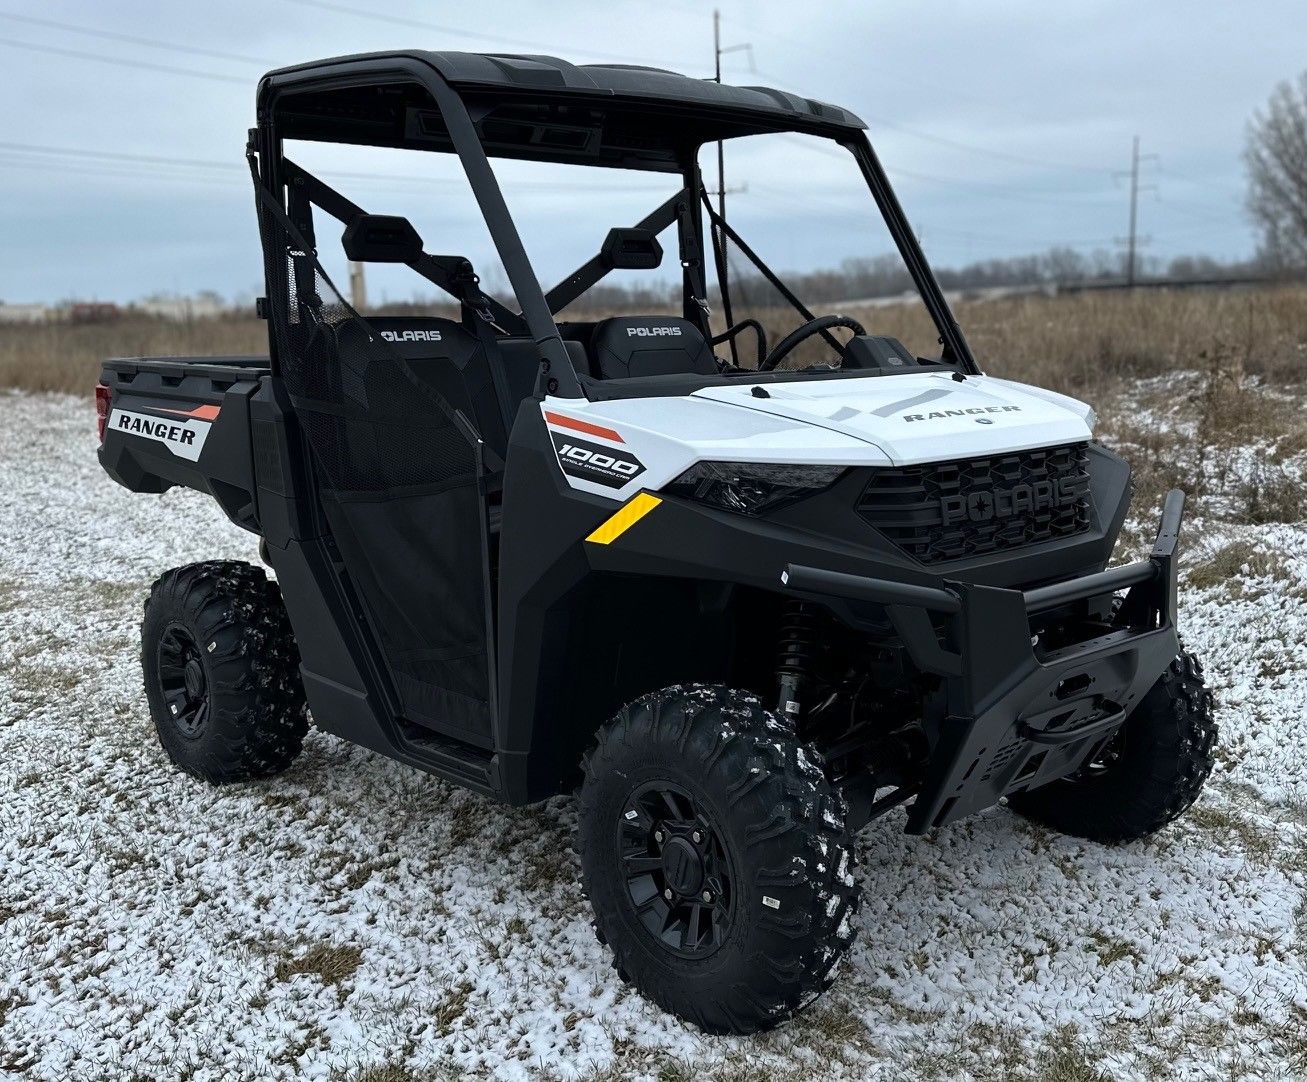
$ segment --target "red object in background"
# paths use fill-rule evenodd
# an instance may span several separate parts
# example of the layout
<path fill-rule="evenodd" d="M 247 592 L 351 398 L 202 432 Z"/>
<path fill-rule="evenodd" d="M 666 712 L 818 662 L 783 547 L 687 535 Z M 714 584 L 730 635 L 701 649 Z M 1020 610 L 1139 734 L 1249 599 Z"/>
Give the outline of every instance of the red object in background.
<path fill-rule="evenodd" d="M 67 315 L 70 322 L 76 324 L 89 324 L 114 321 L 118 319 L 122 313 L 118 305 L 111 302 L 73 302 L 68 306 Z"/>
<path fill-rule="evenodd" d="M 95 388 L 95 399 L 97 419 L 97 428 L 99 441 L 103 443 L 110 410 L 111 392 L 106 385 L 98 383 Z"/>

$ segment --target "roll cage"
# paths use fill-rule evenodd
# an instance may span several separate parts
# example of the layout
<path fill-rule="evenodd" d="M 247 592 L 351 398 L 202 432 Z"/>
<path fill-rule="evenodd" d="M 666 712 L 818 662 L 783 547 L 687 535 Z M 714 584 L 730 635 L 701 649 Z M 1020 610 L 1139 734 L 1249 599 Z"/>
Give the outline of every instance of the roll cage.
<path fill-rule="evenodd" d="M 490 162 L 492 156 L 681 174 L 681 189 L 625 232 L 653 236 L 675 223 L 682 276 L 682 316 L 711 338 L 703 221 L 710 222 L 709 248 L 715 261 L 726 331 L 715 340 L 736 347 L 723 237 L 729 241 L 806 321 L 815 316 L 714 208 L 706 196 L 697 162 L 704 143 L 756 134 L 791 132 L 831 139 L 851 152 L 939 334 L 941 359 L 966 373 L 980 371 L 858 118 L 843 109 L 769 88 L 729 86 L 650 68 L 570 64 L 551 57 L 418 52 L 350 56 L 273 71 L 261 81 L 249 152 L 262 215 L 274 216 L 294 243 L 313 248 L 312 206 L 349 226 L 366 212 L 283 155 L 283 143 L 291 139 L 456 153 L 521 309 L 517 312 L 481 291 L 467 259 L 416 252 L 400 260 L 479 317 L 467 321 L 486 339 L 488 326 L 535 341 L 541 363 L 535 396 L 587 397 L 555 322 L 557 314 L 604 278 L 614 263 L 602 250 L 546 292 L 535 274 Z M 264 247 L 269 296 L 292 296 L 284 253 Z M 275 334 L 270 336 L 274 376 L 282 366 Z"/>

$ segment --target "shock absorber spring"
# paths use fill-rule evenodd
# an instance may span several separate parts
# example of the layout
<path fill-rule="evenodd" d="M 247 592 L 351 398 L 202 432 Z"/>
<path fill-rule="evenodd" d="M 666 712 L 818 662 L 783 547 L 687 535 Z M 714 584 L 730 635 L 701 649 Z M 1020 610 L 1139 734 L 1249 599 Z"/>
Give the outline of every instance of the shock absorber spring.
<path fill-rule="evenodd" d="M 818 626 L 818 612 L 811 603 L 793 600 L 786 602 L 781 621 L 777 659 L 777 676 L 779 688 L 778 712 L 796 721 L 801 709 L 801 690 L 810 677 Z"/>

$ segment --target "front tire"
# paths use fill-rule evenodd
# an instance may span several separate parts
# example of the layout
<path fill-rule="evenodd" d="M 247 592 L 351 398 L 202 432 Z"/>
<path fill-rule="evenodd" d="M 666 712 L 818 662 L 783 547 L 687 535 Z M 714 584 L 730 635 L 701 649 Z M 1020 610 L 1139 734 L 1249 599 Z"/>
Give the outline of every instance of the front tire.
<path fill-rule="evenodd" d="M 216 784 L 276 774 L 289 767 L 301 750 L 308 724 L 297 649 L 278 587 L 260 569 L 241 562 L 207 562 L 171 570 L 156 581 L 146 602 L 142 631 L 142 667 L 149 706 L 161 744 L 173 763 L 184 771 Z"/>
<path fill-rule="evenodd" d="M 854 853 L 844 800 L 827 778 L 819 758 L 751 694 L 719 687 L 667 688 L 628 705 L 600 732 L 596 747 L 587 755 L 578 811 L 583 884 L 594 909 L 597 935 L 611 947 L 617 972 L 653 1002 L 710 1032 L 744 1034 L 770 1028 L 790 1017 L 831 983 L 835 966 L 852 941 L 858 894 L 853 874 Z"/>
<path fill-rule="evenodd" d="M 1106 843 L 1125 843 L 1153 834 L 1192 806 L 1213 767 L 1217 728 L 1212 718 L 1212 695 L 1204 686 L 1200 661 L 1193 655 L 1184 651 L 1175 658 L 1124 723 L 1117 735 L 1097 757 L 1074 775 L 1009 798 L 1009 807 L 1023 816 L 1063 833 Z"/>

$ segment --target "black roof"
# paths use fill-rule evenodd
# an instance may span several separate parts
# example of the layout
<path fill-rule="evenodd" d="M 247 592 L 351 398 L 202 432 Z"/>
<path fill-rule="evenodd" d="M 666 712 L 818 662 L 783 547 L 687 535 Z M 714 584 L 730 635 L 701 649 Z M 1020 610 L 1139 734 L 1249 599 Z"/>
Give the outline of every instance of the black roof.
<path fill-rule="evenodd" d="M 427 64 L 459 91 L 492 90 L 512 91 L 515 96 L 570 94 L 682 106 L 723 113 L 749 114 L 785 126 L 792 124 L 852 129 L 866 128 L 864 121 L 843 108 L 772 88 L 757 86 L 732 86 L 652 67 L 611 64 L 576 65 L 552 56 L 403 50 L 337 57 L 278 69 L 265 76 L 265 87 L 286 91 L 332 75 L 417 61 Z"/>

